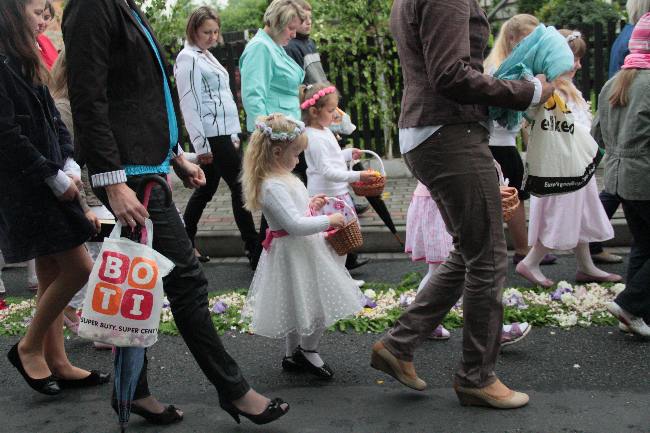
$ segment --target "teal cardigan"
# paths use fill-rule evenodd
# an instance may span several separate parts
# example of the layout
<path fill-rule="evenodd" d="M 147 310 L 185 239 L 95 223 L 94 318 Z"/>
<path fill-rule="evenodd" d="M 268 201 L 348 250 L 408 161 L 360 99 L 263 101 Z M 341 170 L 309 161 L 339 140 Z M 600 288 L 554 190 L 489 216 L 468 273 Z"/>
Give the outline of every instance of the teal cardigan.
<path fill-rule="evenodd" d="M 247 129 L 250 133 L 254 130 L 257 117 L 277 112 L 290 116 L 298 120 L 301 118 L 298 89 L 304 78 L 304 71 L 263 29 L 259 29 L 255 36 L 248 42 L 239 62 L 241 77 L 242 98 L 246 116 Z"/>

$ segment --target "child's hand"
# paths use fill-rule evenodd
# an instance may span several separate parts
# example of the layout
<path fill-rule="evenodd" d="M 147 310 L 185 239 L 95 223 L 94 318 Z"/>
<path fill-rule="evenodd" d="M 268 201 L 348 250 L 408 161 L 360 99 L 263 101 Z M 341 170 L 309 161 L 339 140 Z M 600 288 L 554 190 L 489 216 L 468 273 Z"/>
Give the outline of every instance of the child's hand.
<path fill-rule="evenodd" d="M 93 211 L 89 210 L 89 211 L 85 213 L 85 215 L 88 220 L 94 227 L 96 232 L 99 233 L 101 229 L 101 223 L 98 218 L 96 214 Z"/>
<path fill-rule="evenodd" d="M 352 158 L 353 160 L 357 160 L 361 158 L 363 154 L 364 153 L 360 150 L 355 148 L 352 151 Z"/>
<path fill-rule="evenodd" d="M 345 220 L 344 216 L 340 213 L 335 213 L 333 214 L 328 216 L 330 227 L 337 228 L 337 229 L 343 227 L 345 224 Z"/>
<path fill-rule="evenodd" d="M 360 181 L 363 182 L 367 183 L 372 182 L 378 177 L 376 171 L 372 170 L 365 170 L 361 172 L 360 173 Z"/>
<path fill-rule="evenodd" d="M 324 194 L 317 194 L 311 198 L 309 206 L 312 209 L 316 211 L 320 210 L 326 203 L 327 201 L 326 197 L 328 197 Z"/>

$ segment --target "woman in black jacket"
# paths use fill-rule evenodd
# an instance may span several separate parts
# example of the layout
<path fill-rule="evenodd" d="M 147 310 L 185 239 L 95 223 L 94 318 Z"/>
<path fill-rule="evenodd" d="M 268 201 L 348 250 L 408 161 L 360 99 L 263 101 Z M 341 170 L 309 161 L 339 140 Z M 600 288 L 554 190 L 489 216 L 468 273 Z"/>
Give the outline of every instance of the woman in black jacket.
<path fill-rule="evenodd" d="M 94 228 L 86 218 L 78 200 L 80 191 L 65 170 L 71 167 L 73 149 L 69 134 L 61 121 L 44 81 L 47 74 L 39 58 L 34 39 L 38 26 L 42 21 L 45 0 L 3 0 L 0 4 L 0 183 L 4 190 L 0 197 L 0 247 L 7 263 L 16 263 L 35 258 L 39 282 L 37 310 L 24 338 L 14 345 L 8 354 L 8 358 L 31 387 L 41 393 L 52 395 L 59 393 L 61 388 L 98 385 L 107 382 L 109 376 L 95 371 L 91 372 L 74 367 L 67 358 L 63 344 L 62 311 L 69 300 L 86 282 L 92 267 L 92 262 L 83 244 L 92 235 Z"/>

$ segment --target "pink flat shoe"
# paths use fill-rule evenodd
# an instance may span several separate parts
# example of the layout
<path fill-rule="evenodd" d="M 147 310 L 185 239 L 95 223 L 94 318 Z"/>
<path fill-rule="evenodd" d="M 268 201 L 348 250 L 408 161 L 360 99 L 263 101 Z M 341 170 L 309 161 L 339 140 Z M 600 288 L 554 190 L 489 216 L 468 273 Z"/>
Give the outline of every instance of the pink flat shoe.
<path fill-rule="evenodd" d="M 450 337 L 450 332 L 445 328 L 441 325 L 438 325 L 427 338 L 431 340 L 448 340 Z"/>
<path fill-rule="evenodd" d="M 579 283 L 599 283 L 604 282 L 617 283 L 623 281 L 623 277 L 617 274 L 611 273 L 604 276 L 595 276 L 584 273 L 580 271 L 576 271 L 575 281 Z"/>
<path fill-rule="evenodd" d="M 520 275 L 532 283 L 536 285 L 540 286 L 544 288 L 548 288 L 552 287 L 555 283 L 550 279 L 538 280 L 531 272 L 523 262 L 519 262 L 516 267 L 515 271 Z"/>
<path fill-rule="evenodd" d="M 64 314 L 63 313 L 64 324 L 67 329 L 71 332 L 76 335 L 78 335 L 78 331 L 79 325 L 80 322 L 71 320 Z"/>

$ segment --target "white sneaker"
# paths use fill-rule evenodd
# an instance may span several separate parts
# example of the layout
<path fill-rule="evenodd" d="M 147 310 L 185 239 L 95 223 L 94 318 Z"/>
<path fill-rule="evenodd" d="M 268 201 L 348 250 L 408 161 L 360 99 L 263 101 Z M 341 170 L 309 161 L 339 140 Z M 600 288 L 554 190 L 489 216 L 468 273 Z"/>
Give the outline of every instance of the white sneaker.
<path fill-rule="evenodd" d="M 363 280 L 359 280 L 353 279 L 353 281 L 357 286 L 357 287 L 361 288 L 365 283 L 365 281 Z"/>
<path fill-rule="evenodd" d="M 4 283 L 0 277 L 0 294 L 4 294 L 6 291 Z"/>
<path fill-rule="evenodd" d="M 650 327 L 646 324 L 642 318 L 633 315 L 622 308 L 615 302 L 611 302 L 606 305 L 609 312 L 628 327 L 630 332 L 634 333 L 643 337 L 650 338 Z"/>

